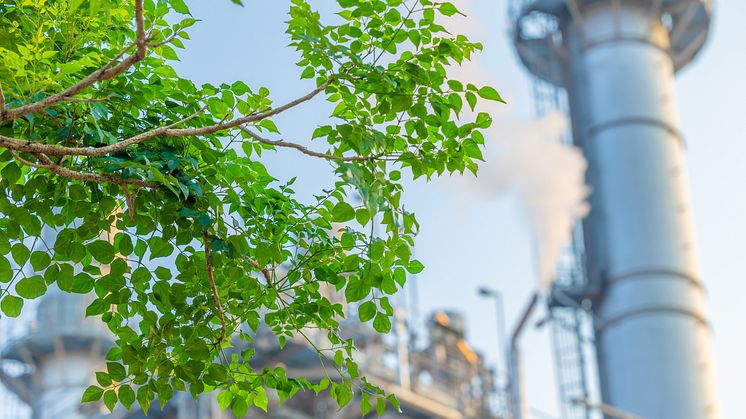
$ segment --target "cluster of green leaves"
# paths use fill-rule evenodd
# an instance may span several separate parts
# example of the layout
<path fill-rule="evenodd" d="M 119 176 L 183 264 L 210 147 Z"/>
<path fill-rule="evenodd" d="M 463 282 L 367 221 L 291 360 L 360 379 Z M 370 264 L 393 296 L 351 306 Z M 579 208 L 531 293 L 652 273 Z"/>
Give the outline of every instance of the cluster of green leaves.
<path fill-rule="evenodd" d="M 451 3 L 426 0 L 340 0 L 336 24 L 324 23 L 306 0 L 292 0 L 286 30 L 299 55 L 300 77 L 312 79 L 335 109 L 315 130 L 312 138 L 325 140 L 326 156 L 335 165 L 339 180 L 309 202 L 297 201 L 291 183 L 278 183 L 261 162 L 262 153 L 273 146 L 237 129 L 194 135 L 159 136 L 113 153 L 97 157 L 54 156 L 55 164 L 77 173 L 94 173 L 150 182 L 151 187 L 81 181 L 24 163 L 36 157 L 0 148 L 0 257 L 1 309 L 6 316 L 19 316 L 25 300 L 41 297 L 52 284 L 69 293 L 96 293 L 86 315 L 101 317 L 116 338 L 116 345 L 107 356 L 107 370 L 96 374 L 98 384 L 85 391 L 83 401 L 103 401 L 111 410 L 118 402 L 128 408 L 136 401 L 145 411 L 155 399 L 163 406 L 179 390 L 195 395 L 220 389 L 219 403 L 241 417 L 252 405 L 267 410 L 269 389 L 283 400 L 299 391 L 327 391 L 343 407 L 357 395 L 364 414 L 374 407 L 379 413 L 396 400 L 365 380 L 353 358 L 354 342 L 339 335 L 340 321 L 348 314 L 342 304 L 332 302 L 321 286 L 327 284 L 357 306 L 358 317 L 382 334 L 390 331 L 393 310 L 388 298 L 404 285 L 408 274 L 421 272 L 423 265 L 411 257 L 418 221 L 403 208 L 401 179 L 407 167 L 414 178 L 476 169 L 490 115 L 473 113 L 478 99 L 503 101 L 494 89 L 449 79 L 448 68 L 469 59 L 482 46 L 445 30 L 440 19 L 459 12 Z M 182 120 L 178 128 L 197 129 L 274 109 L 269 90 L 251 81 L 199 86 L 179 76 L 170 65 L 195 20 L 182 0 L 147 0 L 144 5 L 148 35 L 158 46 L 124 75 L 98 83 L 76 97 L 2 124 L 0 134 L 32 142 L 90 148 L 103 147 Z M 8 110 L 39 101 L 75 83 L 112 60 L 135 39 L 132 1 L 0 0 L 0 82 Z M 323 330 L 332 347 L 318 353 L 337 371 L 320 382 L 286 375 L 282 368 L 253 369 L 253 337 L 261 322 L 284 344 L 310 327 Z M 269 117 L 248 123 L 249 129 L 274 135 L 281 131 Z M 213 275 L 217 296 L 210 289 Z M 224 333 L 237 339 L 220 339 Z"/>

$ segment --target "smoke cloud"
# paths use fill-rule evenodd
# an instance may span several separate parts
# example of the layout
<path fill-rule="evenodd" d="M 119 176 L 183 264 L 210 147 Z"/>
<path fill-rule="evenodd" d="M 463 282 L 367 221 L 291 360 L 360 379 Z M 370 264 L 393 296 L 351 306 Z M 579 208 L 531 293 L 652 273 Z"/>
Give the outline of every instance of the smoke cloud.
<path fill-rule="evenodd" d="M 484 197 L 492 197 L 500 194 L 513 193 L 519 197 L 532 228 L 536 243 L 537 272 L 539 291 L 546 292 L 551 285 L 563 248 L 571 242 L 573 224 L 588 213 L 589 207 L 586 201 L 589 191 L 584 182 L 587 163 L 579 149 L 558 140 L 568 131 L 568 120 L 562 112 L 554 111 L 536 119 L 520 121 L 511 118 L 506 122 L 496 122 L 486 136 L 486 163 L 482 164 L 477 178 L 458 178 L 459 189 Z M 469 19 L 454 17 L 447 26 L 456 33 L 465 33 L 472 39 L 478 40 L 495 34 L 486 34 L 487 25 L 480 21 L 476 2 L 461 0 L 454 3 L 468 15 Z M 462 66 L 453 68 L 452 75 L 456 78 L 484 85 L 495 85 L 500 89 L 498 78 L 476 60 Z M 507 111 L 506 107 L 490 105 L 480 110 L 496 115 Z"/>
<path fill-rule="evenodd" d="M 552 282 L 557 264 L 564 247 L 570 243 L 574 223 L 588 214 L 589 206 L 586 201 L 589 191 L 584 182 L 587 163 L 579 149 L 559 141 L 567 126 L 566 116 L 559 112 L 552 112 L 540 118 L 521 121 L 514 121 L 497 124 L 488 132 L 485 156 L 486 162 L 482 164 L 477 177 L 453 177 L 457 189 L 472 196 L 487 199 L 506 194 L 515 194 L 523 208 L 536 242 L 536 266 L 540 292 L 547 291 Z"/>

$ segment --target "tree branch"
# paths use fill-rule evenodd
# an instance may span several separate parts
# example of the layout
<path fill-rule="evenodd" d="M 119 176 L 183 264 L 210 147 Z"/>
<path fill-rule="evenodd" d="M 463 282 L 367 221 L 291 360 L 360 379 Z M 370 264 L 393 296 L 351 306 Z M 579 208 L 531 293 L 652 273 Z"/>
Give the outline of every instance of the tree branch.
<path fill-rule="evenodd" d="M 171 128 L 181 122 L 189 119 L 189 116 L 183 120 L 170 125 L 157 128 L 134 136 L 114 144 L 97 148 L 83 147 L 70 147 L 25 140 L 21 140 L 0 135 L 0 147 L 34 154 L 79 156 L 98 157 L 121 151 L 131 146 L 155 137 L 181 137 L 207 135 L 228 129 L 238 127 L 244 124 L 262 120 L 283 112 L 311 99 L 327 88 L 335 80 L 332 78 L 306 95 L 278 107 L 259 114 L 252 114 L 229 121 L 198 128 Z"/>
<path fill-rule="evenodd" d="M 272 285 L 271 277 L 271 273 L 268 268 L 261 266 L 259 263 L 252 259 L 248 257 L 244 256 L 244 259 L 253 267 L 261 271 L 265 279 L 269 285 Z"/>
<path fill-rule="evenodd" d="M 135 12 L 136 34 L 136 40 L 137 50 L 135 56 L 137 61 L 144 59 L 147 51 L 147 40 L 145 34 L 144 16 L 143 7 L 143 0 L 135 0 Z"/>
<path fill-rule="evenodd" d="M 143 9 L 143 0 L 135 0 L 136 41 L 124 49 L 105 65 L 87 76 L 72 86 L 60 92 L 45 98 L 40 101 L 9 110 L 5 109 L 0 112 L 0 121 L 7 120 L 13 120 L 28 114 L 40 112 L 58 103 L 70 100 L 76 95 L 94 83 L 111 79 L 123 73 L 137 62 L 143 60 L 146 54 L 147 44 L 147 39 L 145 35 Z M 115 65 L 114 63 L 126 54 L 134 45 L 137 48 L 135 54 L 129 56 Z"/>
<path fill-rule="evenodd" d="M 114 94 L 110 94 L 106 96 L 101 98 L 91 98 L 87 99 L 81 98 L 70 98 L 66 99 L 66 101 L 71 102 L 86 103 L 90 103 L 103 102 L 115 96 Z"/>
<path fill-rule="evenodd" d="M 0 120 L 4 118 L 3 117 L 6 111 L 6 101 L 5 99 L 3 90 L 1 84 L 0 87 Z"/>
<path fill-rule="evenodd" d="M 220 299 L 214 277 L 212 262 L 212 255 L 209 235 L 206 230 L 203 234 L 203 238 L 205 253 L 207 275 L 215 303 L 221 325 L 221 335 L 215 345 L 218 348 L 226 338 L 227 328 L 223 308 Z"/>
<path fill-rule="evenodd" d="M 145 181 L 133 179 L 125 179 L 117 176 L 78 172 L 56 164 L 43 154 L 33 154 L 41 163 L 35 163 L 27 160 L 21 157 L 13 150 L 11 150 L 15 160 L 24 165 L 35 168 L 48 170 L 53 173 L 66 178 L 74 180 L 95 182 L 100 183 L 114 183 L 121 186 L 132 185 L 147 188 L 154 188 L 158 186 L 153 183 Z"/>
<path fill-rule="evenodd" d="M 338 161 L 365 161 L 374 159 L 375 157 L 352 156 L 350 157 L 340 156 L 313 151 L 299 144 L 288 142 L 281 140 L 270 140 L 262 137 L 244 126 L 240 126 L 238 128 L 256 140 L 262 143 L 274 146 L 293 148 L 304 154 L 315 157 Z"/>

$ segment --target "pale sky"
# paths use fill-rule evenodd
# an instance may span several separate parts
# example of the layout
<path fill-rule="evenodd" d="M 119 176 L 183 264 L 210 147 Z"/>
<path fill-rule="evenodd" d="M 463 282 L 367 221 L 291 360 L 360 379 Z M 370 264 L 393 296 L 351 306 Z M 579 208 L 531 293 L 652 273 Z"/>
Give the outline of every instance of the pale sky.
<path fill-rule="evenodd" d="M 746 405 L 742 399 L 743 378 L 746 373 L 746 329 L 742 322 L 746 315 L 746 172 L 746 106 L 746 25 L 746 2 L 735 0 L 718 1 L 713 31 L 703 53 L 678 76 L 676 84 L 682 130 L 685 136 L 702 275 L 711 302 L 708 312 L 714 328 L 713 345 L 723 418 L 746 418 Z M 531 235 L 524 211 L 514 194 L 487 195 L 474 192 L 455 179 L 441 178 L 429 184 L 422 182 L 410 183 L 402 201 L 416 213 L 423 229 L 417 241 L 416 255 L 427 267 L 418 279 L 420 319 L 424 319 L 433 309 L 448 308 L 461 311 L 468 317 L 468 340 L 494 364 L 498 359 L 495 313 L 492 303 L 477 296 L 475 289 L 482 284 L 499 289 L 504 295 L 510 325 L 536 284 Z M 308 81 L 298 81 L 297 55 L 288 47 L 283 25 L 288 1 L 244 0 L 246 7 L 238 8 L 225 1 L 189 1 L 195 17 L 204 21 L 194 26 L 177 70 L 196 81 L 217 83 L 243 80 L 253 87 L 268 86 L 277 102 L 302 95 L 313 87 Z M 532 122 L 531 82 L 517 61 L 509 40 L 506 0 L 464 0 L 474 21 L 470 33 L 486 46 L 479 60 L 480 76 L 495 86 L 509 102 L 495 113 L 496 128 L 488 142 L 535 134 L 541 124 Z M 552 350 L 547 328 L 529 333 L 524 340 L 528 406 L 558 417 L 557 392 L 553 380 Z M 278 178 L 300 177 L 296 190 L 306 197 L 333 179 L 330 166 L 287 149 L 270 154 L 270 171 Z M 328 116 L 330 108 L 319 99 L 276 120 L 286 138 L 306 144 L 310 132 Z M 327 9 L 332 1 L 320 0 L 316 4 Z M 489 157 L 483 173 L 491 174 Z"/>

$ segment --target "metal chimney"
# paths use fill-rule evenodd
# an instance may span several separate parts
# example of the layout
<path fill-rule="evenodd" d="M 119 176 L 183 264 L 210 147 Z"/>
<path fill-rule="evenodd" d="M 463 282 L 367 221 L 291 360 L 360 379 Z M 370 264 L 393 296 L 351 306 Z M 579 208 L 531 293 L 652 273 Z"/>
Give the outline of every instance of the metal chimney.
<path fill-rule="evenodd" d="M 702 47 L 708 35 L 712 7 L 709 0 L 515 0 L 512 7 L 516 51 L 524 64 L 536 77 L 567 90 L 575 144 L 581 147 L 589 163 L 587 180 L 592 189 L 590 214 L 584 223 L 589 283 L 585 296 L 592 296 L 596 347 L 603 401 L 613 408 L 648 419 L 697 419 L 718 417 L 709 349 L 709 325 L 703 313 L 704 296 L 697 265 L 683 154 L 684 144 L 679 130 L 673 90 L 673 74 L 690 62 Z"/>

